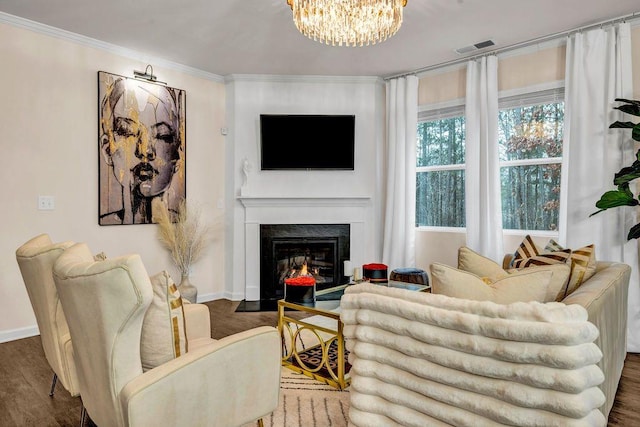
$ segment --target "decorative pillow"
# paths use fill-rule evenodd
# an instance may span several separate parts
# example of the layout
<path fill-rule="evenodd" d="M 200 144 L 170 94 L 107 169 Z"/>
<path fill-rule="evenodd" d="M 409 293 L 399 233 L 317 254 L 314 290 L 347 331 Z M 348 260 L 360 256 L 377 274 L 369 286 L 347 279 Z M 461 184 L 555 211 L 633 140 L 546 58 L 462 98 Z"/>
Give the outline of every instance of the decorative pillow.
<path fill-rule="evenodd" d="M 592 277 L 596 271 L 595 245 L 593 244 L 571 251 L 571 276 L 565 296 L 569 295 L 574 291 L 585 281 Z M 549 243 L 545 247 L 545 252 L 551 253 L 555 253 L 566 250 L 554 240 L 550 239 Z"/>
<path fill-rule="evenodd" d="M 430 266 L 432 293 L 463 299 L 481 301 L 490 301 L 501 304 L 508 304 L 516 302 L 545 301 L 552 273 L 548 271 L 528 271 L 521 274 L 511 275 L 487 284 L 480 276 L 442 264 L 434 263 Z"/>
<path fill-rule="evenodd" d="M 461 247 L 458 252 L 458 268 L 484 278 L 494 281 L 513 275 L 517 275 L 528 272 L 539 271 L 550 271 L 552 274 L 547 293 L 543 302 L 560 301 L 564 298 L 569 280 L 571 269 L 568 264 L 564 264 L 543 265 L 530 267 L 525 270 L 514 269 L 505 271 L 500 265 L 490 259 L 483 256 L 466 247 Z"/>
<path fill-rule="evenodd" d="M 571 256 L 571 249 L 565 249 L 549 253 L 539 253 L 539 252 L 535 244 L 528 234 L 515 252 L 511 267 L 516 268 L 522 268 L 537 265 L 546 265 L 562 263 L 567 263 Z"/>
<path fill-rule="evenodd" d="M 492 260 L 479 254 L 466 246 L 458 248 L 458 269 L 472 273 L 481 277 L 487 277 L 493 281 L 508 276 L 508 273 Z"/>
<path fill-rule="evenodd" d="M 141 358 L 143 370 L 148 370 L 165 363 L 187 352 L 187 341 L 186 337 L 183 304 L 180 293 L 170 276 L 165 270 L 150 278 L 154 294 L 153 299 L 144 317 L 141 336 Z"/>

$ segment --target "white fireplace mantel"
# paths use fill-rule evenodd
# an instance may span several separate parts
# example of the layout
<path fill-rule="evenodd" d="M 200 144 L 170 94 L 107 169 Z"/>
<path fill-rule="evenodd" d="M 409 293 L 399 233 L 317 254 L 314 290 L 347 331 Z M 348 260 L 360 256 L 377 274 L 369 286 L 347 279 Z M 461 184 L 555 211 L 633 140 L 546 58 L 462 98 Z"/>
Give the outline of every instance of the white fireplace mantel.
<path fill-rule="evenodd" d="M 371 198 L 366 196 L 358 197 L 260 197 L 242 196 L 238 198 L 245 208 L 266 207 L 341 207 L 362 207 L 367 206 L 370 202 Z"/>
<path fill-rule="evenodd" d="M 357 243 L 365 241 L 365 236 L 367 213 L 371 203 L 371 198 L 366 196 L 332 197 L 261 197 L 241 196 L 237 198 L 245 208 L 245 278 L 246 282 L 245 297 L 247 301 L 260 300 L 260 224 L 350 224 L 350 258 L 356 265 L 365 261 L 364 245 Z"/>

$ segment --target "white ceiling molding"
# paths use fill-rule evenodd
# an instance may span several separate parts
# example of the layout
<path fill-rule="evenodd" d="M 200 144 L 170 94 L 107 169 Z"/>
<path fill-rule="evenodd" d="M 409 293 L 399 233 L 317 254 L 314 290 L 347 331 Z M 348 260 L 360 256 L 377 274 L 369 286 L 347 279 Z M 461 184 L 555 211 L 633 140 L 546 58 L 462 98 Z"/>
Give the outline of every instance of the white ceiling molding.
<path fill-rule="evenodd" d="M 101 50 L 120 56 L 150 64 L 157 68 L 163 68 L 179 72 L 199 78 L 220 83 L 224 83 L 224 78 L 219 75 L 207 72 L 188 66 L 160 58 L 156 58 L 144 53 L 112 44 L 64 30 L 5 13 L 0 11 L 0 22 L 41 34 Z"/>
<path fill-rule="evenodd" d="M 252 74 L 232 74 L 224 77 L 225 84 L 238 81 L 249 82 L 297 83 L 321 83 L 325 84 L 329 83 L 340 84 L 384 84 L 384 80 L 380 77 L 370 76 L 332 76 L 310 75 L 274 75 Z"/>

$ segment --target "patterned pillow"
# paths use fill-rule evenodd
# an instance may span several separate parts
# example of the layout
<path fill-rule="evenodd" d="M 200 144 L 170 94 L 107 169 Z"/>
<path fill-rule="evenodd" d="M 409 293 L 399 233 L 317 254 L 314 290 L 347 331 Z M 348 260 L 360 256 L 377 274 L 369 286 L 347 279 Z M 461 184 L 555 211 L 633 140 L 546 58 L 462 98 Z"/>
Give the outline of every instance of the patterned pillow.
<path fill-rule="evenodd" d="M 430 268 L 432 281 L 432 293 L 469 300 L 484 301 L 490 301 L 500 304 L 508 304 L 516 302 L 545 301 L 552 273 L 548 271 L 528 271 L 520 274 L 510 275 L 495 281 L 491 281 L 473 274 L 443 264 L 433 263 Z"/>
<path fill-rule="evenodd" d="M 552 276 L 544 302 L 561 301 L 565 296 L 571 270 L 568 264 L 558 264 L 534 266 L 526 269 L 513 269 L 505 271 L 502 267 L 492 260 L 481 255 L 466 247 L 461 247 L 458 252 L 458 269 L 469 272 L 481 277 L 496 281 L 512 274 L 516 275 L 524 272 L 543 271 L 550 271 Z"/>
<path fill-rule="evenodd" d="M 523 268 L 535 265 L 548 265 L 562 263 L 567 263 L 571 256 L 571 249 L 565 249 L 547 253 L 539 253 L 537 248 L 530 235 L 527 235 L 516 251 L 510 267 L 517 268 Z"/>
<path fill-rule="evenodd" d="M 570 295 L 573 292 L 583 283 L 595 274 L 596 269 L 595 246 L 592 244 L 587 246 L 571 251 L 571 277 L 567 289 L 566 296 Z M 551 253 L 555 253 L 568 250 L 565 249 L 554 240 L 552 238 L 545 247 L 545 252 Z"/>
<path fill-rule="evenodd" d="M 142 366 L 144 371 L 154 368 L 186 353 L 188 348 L 182 299 L 180 293 L 170 276 L 165 270 L 150 278 L 154 294 L 153 299 L 146 313 L 143 321 L 141 339 L 141 356 Z"/>

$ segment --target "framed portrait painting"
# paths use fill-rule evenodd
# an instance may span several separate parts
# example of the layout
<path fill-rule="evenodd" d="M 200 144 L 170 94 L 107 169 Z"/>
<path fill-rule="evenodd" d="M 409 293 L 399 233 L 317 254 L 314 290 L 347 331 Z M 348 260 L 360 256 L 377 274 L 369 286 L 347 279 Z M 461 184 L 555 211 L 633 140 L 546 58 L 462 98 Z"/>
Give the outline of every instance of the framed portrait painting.
<path fill-rule="evenodd" d="M 98 75 L 99 202 L 99 225 L 144 224 L 153 222 L 152 200 L 159 199 L 167 205 L 170 212 L 176 212 L 179 204 L 186 196 L 186 95 L 184 90 L 100 71 Z"/>

